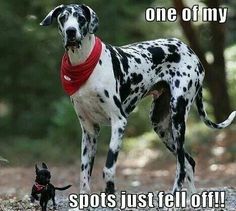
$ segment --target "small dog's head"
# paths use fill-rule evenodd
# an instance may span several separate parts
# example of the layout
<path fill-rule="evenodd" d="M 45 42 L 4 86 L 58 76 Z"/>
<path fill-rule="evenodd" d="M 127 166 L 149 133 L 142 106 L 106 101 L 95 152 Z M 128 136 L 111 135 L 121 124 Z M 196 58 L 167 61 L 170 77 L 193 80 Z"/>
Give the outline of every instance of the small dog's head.
<path fill-rule="evenodd" d="M 49 170 L 48 169 L 47 165 L 44 163 L 42 163 L 42 169 L 39 169 L 36 163 L 36 166 L 35 164 L 36 177 L 35 182 L 36 182 L 41 185 L 46 185 L 50 183 L 51 175 Z"/>
<path fill-rule="evenodd" d="M 51 11 L 49 13 L 40 24 L 40 25 L 45 26 L 51 25 L 54 19 L 57 19 L 59 31 L 63 38 L 64 46 L 66 47 L 70 47 L 74 48 L 76 47 L 80 47 L 81 42 L 83 39 L 88 33 L 93 34 L 95 33 L 98 27 L 98 18 L 95 12 L 89 7 L 85 5 L 80 5 L 73 4 L 69 5 L 62 5 L 58 6 Z"/>

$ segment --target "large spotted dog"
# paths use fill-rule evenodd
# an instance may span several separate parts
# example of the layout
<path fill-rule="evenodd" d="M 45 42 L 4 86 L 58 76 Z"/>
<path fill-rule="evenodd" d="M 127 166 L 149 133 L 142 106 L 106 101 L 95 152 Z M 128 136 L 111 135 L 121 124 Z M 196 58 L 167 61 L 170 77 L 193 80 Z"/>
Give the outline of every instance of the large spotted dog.
<path fill-rule="evenodd" d="M 204 77 L 204 70 L 196 54 L 186 45 L 177 39 L 159 39 L 150 41 L 141 42 L 120 47 L 115 47 L 108 44 L 102 43 L 102 49 L 99 61 L 87 81 L 83 86 L 70 96 L 83 130 L 81 161 L 80 192 L 90 192 L 90 181 L 96 149 L 98 132 L 99 133 L 99 124 L 111 124 L 111 138 L 106 163 L 103 172 L 103 176 L 106 183 L 106 193 L 113 193 L 115 189 L 114 181 L 117 157 L 122 144 L 122 139 L 127 121 L 127 117 L 132 111 L 141 99 L 148 95 L 153 95 L 153 100 L 150 117 L 154 130 L 159 136 L 166 146 L 177 157 L 177 166 L 173 192 L 181 190 L 186 176 L 188 189 L 190 193 L 195 191 L 193 174 L 195 165 L 193 158 L 185 151 L 184 144 L 186 121 L 192 102 L 196 101 L 197 108 L 200 116 L 206 125 L 215 128 L 220 129 L 230 125 L 236 114 L 235 110 L 223 123 L 215 124 L 209 120 L 203 106 L 202 95 L 202 84 Z M 53 22 L 53 18 L 57 20 L 67 54 L 71 64 L 76 65 L 83 63 L 89 56 L 95 44 L 95 38 L 94 34 L 98 27 L 98 18 L 95 12 L 87 6 L 71 4 L 73 5 L 61 5 L 52 10 L 40 24 L 46 27 Z"/>

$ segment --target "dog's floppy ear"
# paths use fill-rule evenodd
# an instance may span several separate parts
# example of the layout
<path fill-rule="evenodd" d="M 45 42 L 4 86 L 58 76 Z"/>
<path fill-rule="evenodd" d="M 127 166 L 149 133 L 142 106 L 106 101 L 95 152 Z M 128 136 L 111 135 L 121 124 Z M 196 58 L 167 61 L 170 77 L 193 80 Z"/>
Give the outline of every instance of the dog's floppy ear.
<path fill-rule="evenodd" d="M 38 164 L 35 164 L 35 168 L 36 176 L 38 174 L 39 170 L 38 166 L 36 165 Z"/>
<path fill-rule="evenodd" d="M 97 30 L 98 29 L 99 21 L 98 17 L 94 11 L 89 7 L 83 4 L 82 3 L 81 7 L 83 10 L 88 21 L 89 21 L 88 26 L 88 30 L 90 34 L 94 34 Z"/>
<path fill-rule="evenodd" d="M 58 16 L 62 11 L 64 7 L 64 5 L 60 5 L 58 6 L 49 12 L 48 14 L 40 24 L 42 26 L 47 26 L 52 24 L 54 18 L 57 18 Z"/>
<path fill-rule="evenodd" d="M 48 169 L 47 165 L 43 162 L 42 165 L 43 170 L 44 169 Z"/>

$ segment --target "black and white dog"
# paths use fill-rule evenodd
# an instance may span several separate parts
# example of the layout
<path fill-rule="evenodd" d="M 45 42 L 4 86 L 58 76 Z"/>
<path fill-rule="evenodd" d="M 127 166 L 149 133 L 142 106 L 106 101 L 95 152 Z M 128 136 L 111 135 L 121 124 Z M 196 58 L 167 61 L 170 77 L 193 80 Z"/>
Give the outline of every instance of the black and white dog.
<path fill-rule="evenodd" d="M 81 88 L 71 95 L 71 99 L 81 124 L 83 131 L 81 161 L 80 192 L 90 192 L 90 180 L 96 151 L 97 139 L 100 124 L 111 124 L 111 138 L 106 163 L 103 172 L 103 176 L 106 183 L 106 193 L 114 193 L 115 189 L 114 181 L 117 159 L 122 143 L 122 139 L 127 121 L 128 116 L 136 106 L 141 99 L 148 95 L 153 95 L 153 100 L 150 117 L 154 130 L 159 136 L 166 146 L 177 157 L 177 166 L 173 192 L 181 190 L 186 176 L 189 193 L 195 192 L 194 179 L 193 175 L 194 171 L 195 163 L 192 157 L 185 151 L 184 146 L 185 130 L 187 117 L 192 103 L 196 101 L 197 108 L 201 118 L 207 126 L 219 129 L 224 128 L 231 124 L 236 114 L 236 110 L 222 123 L 216 124 L 209 120 L 203 106 L 202 95 L 202 84 L 204 77 L 204 69 L 195 53 L 185 44 L 177 39 L 161 39 L 136 43 L 120 47 L 115 47 L 108 44 L 102 43 L 102 50 L 100 59 L 89 78 Z M 61 5 L 52 10 L 40 24 L 46 26 L 52 24 L 54 18 L 58 21 L 60 34 L 62 35 L 66 52 L 72 65 L 77 65 L 83 63 L 89 56 L 95 44 L 95 33 L 98 27 L 98 18 L 95 12 L 89 6 L 72 4 L 70 5 Z"/>

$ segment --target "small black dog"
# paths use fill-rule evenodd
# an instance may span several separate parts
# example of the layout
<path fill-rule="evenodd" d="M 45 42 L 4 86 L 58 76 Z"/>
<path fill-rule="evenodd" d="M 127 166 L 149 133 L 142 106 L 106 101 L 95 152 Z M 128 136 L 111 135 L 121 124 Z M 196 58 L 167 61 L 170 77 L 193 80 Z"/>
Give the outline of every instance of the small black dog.
<path fill-rule="evenodd" d="M 41 194 L 40 201 L 40 206 L 42 207 L 42 211 L 46 211 L 48 201 L 52 198 L 54 210 L 55 208 L 56 210 L 55 194 L 55 190 L 65 190 L 71 187 L 71 185 L 66 186 L 61 188 L 55 187 L 50 183 L 51 175 L 46 164 L 44 163 L 42 163 L 42 169 L 37 168 L 37 164 L 35 165 L 36 175 L 35 183 L 32 188 L 31 197 L 31 201 L 33 204 L 34 200 L 39 200 L 39 198 L 38 194 Z"/>

